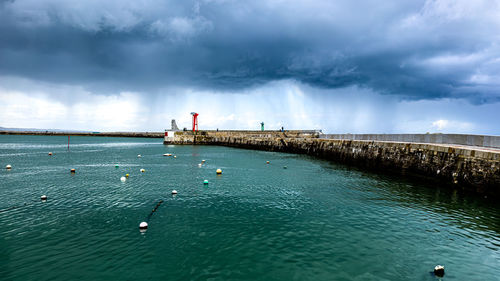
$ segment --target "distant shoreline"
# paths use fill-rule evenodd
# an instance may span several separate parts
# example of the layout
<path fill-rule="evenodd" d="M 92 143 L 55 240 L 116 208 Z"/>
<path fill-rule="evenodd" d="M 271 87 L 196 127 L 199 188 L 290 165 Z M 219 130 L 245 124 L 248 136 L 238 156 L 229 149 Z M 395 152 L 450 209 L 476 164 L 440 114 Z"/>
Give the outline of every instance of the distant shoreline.
<path fill-rule="evenodd" d="M 4 131 L 0 131 L 0 135 L 33 135 L 56 136 L 90 136 L 113 137 L 132 137 L 153 138 L 164 138 L 164 132 L 67 132 L 63 131 L 59 132 L 51 131 L 12 131 L 6 130 Z"/>

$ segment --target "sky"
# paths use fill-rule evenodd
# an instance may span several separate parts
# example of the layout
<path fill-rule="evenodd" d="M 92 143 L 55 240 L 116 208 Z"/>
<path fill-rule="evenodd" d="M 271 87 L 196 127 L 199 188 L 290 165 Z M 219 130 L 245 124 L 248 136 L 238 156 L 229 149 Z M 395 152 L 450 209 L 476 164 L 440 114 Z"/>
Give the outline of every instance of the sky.
<path fill-rule="evenodd" d="M 191 126 L 191 112 L 199 112 L 199 129 L 260 129 L 260 122 L 264 122 L 266 129 L 319 129 L 327 133 L 460 133 L 500 135 L 500 0 L 389 0 L 385 1 L 365 0 L 254 0 L 250 1 L 222 0 L 185 0 L 181 1 L 149 0 L 0 0 L 0 127 L 62 129 L 100 131 L 161 131 L 170 127 L 170 119 L 176 119 L 180 128 Z"/>

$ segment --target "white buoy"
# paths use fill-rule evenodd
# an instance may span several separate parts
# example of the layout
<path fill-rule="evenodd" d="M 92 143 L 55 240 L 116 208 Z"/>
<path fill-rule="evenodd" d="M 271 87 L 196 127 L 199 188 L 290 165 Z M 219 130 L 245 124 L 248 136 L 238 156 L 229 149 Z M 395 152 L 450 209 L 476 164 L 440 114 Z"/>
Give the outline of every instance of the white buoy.
<path fill-rule="evenodd" d="M 444 266 L 440 265 L 436 265 L 434 269 L 434 274 L 439 277 L 443 277 L 444 275 Z"/>
<path fill-rule="evenodd" d="M 198 163 L 198 167 L 202 167 L 202 166 L 201 162 L 199 165 Z"/>
<path fill-rule="evenodd" d="M 200 161 L 203 163 L 204 163 L 207 161 L 205 160 Z"/>
<path fill-rule="evenodd" d="M 51 152 L 49 152 L 48 155 L 51 156 L 54 154 Z"/>
<path fill-rule="evenodd" d="M 176 190 L 172 190 L 172 194 L 174 195 L 178 193 Z"/>
<path fill-rule="evenodd" d="M 126 177 L 123 176 L 119 179 L 123 182 L 127 181 L 126 180 Z"/>
<path fill-rule="evenodd" d="M 139 158 L 143 157 L 139 154 L 139 155 L 136 156 Z"/>
<path fill-rule="evenodd" d="M 6 165 L 6 167 L 5 168 L 9 170 L 13 167 L 10 165 Z"/>
<path fill-rule="evenodd" d="M 140 229 L 147 229 L 148 227 L 148 223 L 146 222 L 141 222 L 139 226 Z"/>
<path fill-rule="evenodd" d="M 177 158 L 177 156 L 174 156 L 172 157 Z"/>
<path fill-rule="evenodd" d="M 42 195 L 41 198 L 41 200 L 47 200 L 47 196 L 46 195 Z"/>
<path fill-rule="evenodd" d="M 140 169 L 140 172 L 144 173 L 145 171 L 145 169 Z"/>
<path fill-rule="evenodd" d="M 217 169 L 216 172 L 217 176 L 218 175 L 222 174 L 222 170 L 221 169 Z"/>

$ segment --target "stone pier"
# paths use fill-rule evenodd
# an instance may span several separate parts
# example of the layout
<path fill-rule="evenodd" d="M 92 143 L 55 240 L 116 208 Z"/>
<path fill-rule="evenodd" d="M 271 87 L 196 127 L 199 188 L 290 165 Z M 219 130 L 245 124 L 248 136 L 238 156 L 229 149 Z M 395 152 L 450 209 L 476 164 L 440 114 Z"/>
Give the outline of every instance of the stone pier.
<path fill-rule="evenodd" d="M 319 157 L 341 163 L 349 164 L 373 170 L 382 170 L 402 174 L 410 174 L 426 176 L 457 187 L 494 197 L 500 197 L 500 150 L 491 148 L 483 147 L 436 143 L 420 143 L 389 141 L 365 140 L 332 139 L 320 138 L 320 133 L 313 131 L 287 131 L 283 132 L 275 131 L 201 131 L 196 134 L 189 132 L 176 132 L 174 138 L 163 143 L 168 144 L 189 144 L 218 145 L 243 148 L 306 154 Z"/>

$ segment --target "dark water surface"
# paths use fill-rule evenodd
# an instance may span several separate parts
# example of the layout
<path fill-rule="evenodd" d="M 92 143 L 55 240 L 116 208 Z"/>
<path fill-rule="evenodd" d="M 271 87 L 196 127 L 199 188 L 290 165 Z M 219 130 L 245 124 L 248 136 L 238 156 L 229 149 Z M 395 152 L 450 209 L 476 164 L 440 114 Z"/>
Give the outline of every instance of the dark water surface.
<path fill-rule="evenodd" d="M 443 280 L 500 280 L 500 208 L 481 199 L 462 195 L 447 189 L 415 182 L 401 178 L 369 173 L 305 156 L 211 146 L 164 146 L 161 139 L 71 137 L 71 153 L 66 150 L 67 137 L 53 136 L 0 136 L 0 280 L 345 280 L 437 280 L 429 273 L 436 264 L 443 264 L 447 270 Z M 147 232 L 141 234 L 137 225 L 145 220 L 159 200 L 165 200 L 151 218 Z M 119 181 L 127 172 L 131 175 L 126 182 Z M 217 167 L 223 170 L 222 177 L 215 174 Z M 49 196 L 45 203 L 39 199 L 42 194 Z M 163 157 L 163 153 L 172 153 L 178 157 Z M 14 168 L 10 171 L 3 169 L 8 163 Z M 179 191 L 175 198 L 171 194 L 172 189 Z M 205 165 L 198 167 L 202 159 L 206 159 Z M 75 175 L 70 174 L 71 167 L 77 170 Z M 205 179 L 209 180 L 209 186 L 202 185 Z"/>

